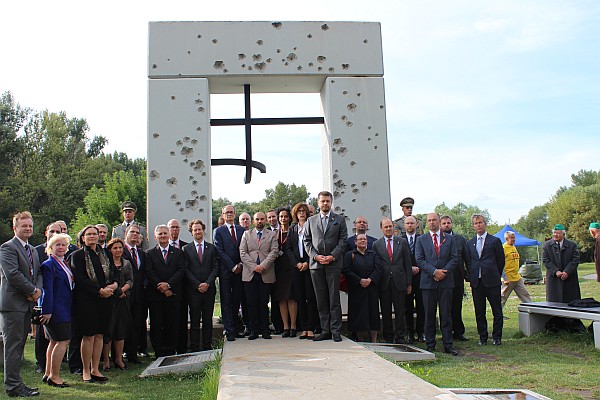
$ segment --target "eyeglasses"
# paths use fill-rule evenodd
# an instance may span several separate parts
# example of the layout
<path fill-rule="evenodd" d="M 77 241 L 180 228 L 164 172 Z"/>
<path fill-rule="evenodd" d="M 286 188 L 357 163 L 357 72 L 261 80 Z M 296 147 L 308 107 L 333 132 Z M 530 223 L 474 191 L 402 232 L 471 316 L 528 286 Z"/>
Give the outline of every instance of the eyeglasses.
<path fill-rule="evenodd" d="M 180 229 L 180 227 L 178 226 L 171 226 L 173 227 L 169 227 L 169 229 Z"/>

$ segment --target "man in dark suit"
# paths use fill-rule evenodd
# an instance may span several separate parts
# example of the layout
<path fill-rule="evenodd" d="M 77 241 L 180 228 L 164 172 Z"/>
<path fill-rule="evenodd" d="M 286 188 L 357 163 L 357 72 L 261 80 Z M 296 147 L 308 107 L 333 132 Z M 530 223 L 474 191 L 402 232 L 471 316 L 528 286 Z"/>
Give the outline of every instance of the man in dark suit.
<path fill-rule="evenodd" d="M 187 291 L 184 287 L 183 295 L 181 299 L 179 322 L 179 335 L 176 349 L 178 354 L 182 354 L 187 353 L 188 347 L 188 333 L 189 309 L 189 300 L 187 295 Z M 167 222 L 167 226 L 169 229 L 169 245 L 182 250 L 184 246 L 189 243 L 179 239 L 181 228 L 178 220 L 172 219 Z"/>
<path fill-rule="evenodd" d="M 39 273 L 40 264 L 38 254 L 28 241 L 33 232 L 33 221 L 30 212 L 19 212 L 13 218 L 13 229 L 15 236 L 0 246 L 0 329 L 2 333 L 4 348 L 4 378 L 5 390 L 10 397 L 30 397 L 40 395 L 36 388 L 29 388 L 23 383 L 20 373 L 23 352 L 31 320 L 31 309 L 41 295 L 42 277 Z"/>
<path fill-rule="evenodd" d="M 453 274 L 454 282 L 454 286 L 452 294 L 452 319 L 453 339 L 461 341 L 469 341 L 464 335 L 465 331 L 465 326 L 462 319 L 462 303 L 464 295 L 464 285 L 466 273 L 466 268 L 465 255 L 467 250 L 466 245 L 466 240 L 463 236 L 453 233 L 452 218 L 447 215 L 441 216 L 441 230 L 448 235 L 453 235 L 458 255 L 457 262 L 457 266 Z"/>
<path fill-rule="evenodd" d="M 378 239 L 365 233 L 369 230 L 368 225 L 368 221 L 364 216 L 360 216 L 355 219 L 354 224 L 354 235 L 348 236 L 348 244 L 347 251 L 350 251 L 356 248 L 356 237 L 360 234 L 365 234 L 367 238 L 367 249 L 372 251 L 373 247 L 373 243 Z"/>
<path fill-rule="evenodd" d="M 219 267 L 216 247 L 204 239 L 205 225 L 201 219 L 195 219 L 188 223 L 188 228 L 194 239 L 192 243 L 185 245 L 183 249 L 187 262 L 184 282 L 186 295 L 190 308 L 190 343 L 191 351 L 210 350 L 212 346 L 213 315 L 216 292 L 215 281 L 218 275 Z M 202 322 L 202 342 L 200 332 L 200 322 Z"/>
<path fill-rule="evenodd" d="M 113 238 L 118 237 L 124 240 L 125 238 L 125 231 L 126 227 L 132 224 L 139 226 L 140 230 L 140 242 L 139 246 L 145 251 L 147 250 L 149 246 L 148 237 L 146 229 L 143 225 L 137 223 L 134 219 L 137 211 L 137 207 L 135 203 L 131 201 L 126 201 L 122 203 L 121 207 L 124 219 L 123 223 L 114 227 L 113 228 L 111 237 Z"/>
<path fill-rule="evenodd" d="M 416 256 L 417 264 L 421 270 L 421 287 L 425 312 L 425 334 L 427 350 L 433 352 L 436 344 L 435 334 L 436 330 L 436 310 L 439 304 L 439 318 L 444 348 L 444 352 L 457 356 L 457 350 L 453 348 L 451 310 L 452 290 L 454 283 L 452 275 L 457 263 L 457 251 L 453 236 L 446 234 L 440 230 L 440 216 L 436 213 L 428 213 L 427 218 L 428 234 L 421 235 L 416 241 Z"/>
<path fill-rule="evenodd" d="M 384 236 L 373 243 L 373 251 L 379 255 L 382 272 L 378 285 L 381 312 L 383 324 L 382 331 L 384 339 L 389 343 L 394 342 L 398 344 L 405 343 L 406 328 L 404 319 L 406 295 L 412 291 L 412 262 L 408 243 L 405 239 L 394 236 L 394 226 L 390 218 L 383 218 L 379 224 Z M 392 321 L 392 304 L 395 312 L 396 332 L 395 339 Z"/>
<path fill-rule="evenodd" d="M 182 251 L 169 245 L 168 227 L 164 225 L 158 225 L 153 232 L 158 245 L 146 252 L 146 277 L 148 281 L 148 290 L 147 295 L 150 314 L 150 338 L 157 358 L 163 356 L 174 355 L 176 351 L 182 290 L 182 280 L 185 273 L 186 263 L 185 257 Z"/>
<path fill-rule="evenodd" d="M 415 246 L 417 237 L 420 236 L 417 232 L 417 222 L 416 218 L 412 216 L 407 216 L 404 221 L 405 232 L 404 237 L 408 243 L 411 257 L 412 267 L 412 289 L 411 293 L 407 293 L 405 307 L 405 316 L 407 331 L 407 343 L 412 344 L 415 340 L 415 331 L 416 333 L 416 340 L 424 340 L 424 312 L 422 294 L 420 287 L 421 271 L 416 262 Z M 416 312 L 416 322 L 414 315 Z"/>
<path fill-rule="evenodd" d="M 215 232 L 214 243 L 216 247 L 219 260 L 219 271 L 220 293 L 221 309 L 225 335 L 228 341 L 234 341 L 236 337 L 244 337 L 237 328 L 239 310 L 242 300 L 243 292 L 243 288 L 241 275 L 242 271 L 242 265 L 239 250 L 239 245 L 244 232 L 244 228 L 235 224 L 235 209 L 232 205 L 228 205 L 222 208 L 222 215 L 225 220 L 224 224 L 217 228 Z"/>
<path fill-rule="evenodd" d="M 579 252 L 576 243 L 565 238 L 566 231 L 564 225 L 560 224 L 556 224 L 553 229 L 552 234 L 552 238 L 544 243 L 542 255 L 542 259 L 547 270 L 546 277 L 546 301 L 551 302 L 556 302 L 567 303 L 571 301 L 581 299 L 581 295 L 577 270 L 579 263 Z"/>
<path fill-rule="evenodd" d="M 318 203 L 320 212 L 307 220 L 304 237 L 305 248 L 310 257 L 310 264 L 309 268 L 315 291 L 322 332 L 312 340 L 317 341 L 332 339 L 337 342 L 342 341 L 341 334 L 342 316 L 339 289 L 340 278 L 344 255 L 347 245 L 347 227 L 344 217 L 331 212 L 333 197 L 330 192 L 323 191 L 318 194 Z"/>
<path fill-rule="evenodd" d="M 138 225 L 131 225 L 126 228 L 125 239 L 125 248 L 122 255 L 132 263 L 133 279 L 134 284 L 130 291 L 129 303 L 132 320 L 132 335 L 128 336 L 125 342 L 125 347 L 128 361 L 139 365 L 138 353 L 142 357 L 147 357 L 147 327 L 148 307 L 146 294 L 148 283 L 145 277 L 146 252 L 145 254 L 138 245 L 140 238 L 140 229 Z"/>
<path fill-rule="evenodd" d="M 268 304 L 272 284 L 276 281 L 274 264 L 279 252 L 279 247 L 276 232 L 265 228 L 266 217 L 264 213 L 258 211 L 254 216 L 254 229 L 246 231 L 243 235 L 240 247 L 240 254 L 243 265 L 242 279 L 244 283 L 244 289 L 249 310 L 250 330 L 249 340 L 255 340 L 261 332 L 264 339 L 270 339 Z"/>
<path fill-rule="evenodd" d="M 501 277 L 505 262 L 504 250 L 500 239 L 486 233 L 487 222 L 485 216 L 475 213 L 471 218 L 472 224 L 476 232 L 476 236 L 467 242 L 467 258 L 468 279 L 471 286 L 480 345 L 486 345 L 488 340 L 488 328 L 486 316 L 486 298 L 489 303 L 493 314 L 493 327 L 492 336 L 494 345 L 500 345 L 502 336 L 503 320 L 501 301 Z"/>

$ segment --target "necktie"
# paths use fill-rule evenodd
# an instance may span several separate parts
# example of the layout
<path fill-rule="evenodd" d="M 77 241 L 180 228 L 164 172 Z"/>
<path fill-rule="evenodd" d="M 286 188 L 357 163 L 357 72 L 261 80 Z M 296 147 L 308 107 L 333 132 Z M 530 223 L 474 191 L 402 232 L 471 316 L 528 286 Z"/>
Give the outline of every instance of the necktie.
<path fill-rule="evenodd" d="M 166 262 L 167 256 L 167 250 L 165 249 L 163 249 L 162 252 L 165 263 Z"/>
<path fill-rule="evenodd" d="M 328 224 L 328 216 L 324 216 L 322 219 L 322 224 L 323 232 L 325 232 L 327 228 Z"/>
<path fill-rule="evenodd" d="M 235 231 L 234 225 L 231 225 L 230 230 L 231 228 L 231 233 L 233 241 L 237 247 L 238 244 Z"/>
<path fill-rule="evenodd" d="M 198 257 L 200 262 L 202 262 L 203 251 L 202 250 L 202 244 L 199 244 L 198 247 Z"/>
<path fill-rule="evenodd" d="M 135 247 L 133 247 L 132 246 L 131 251 L 133 262 L 136 268 L 139 269 L 138 259 L 137 252 Z"/>
<path fill-rule="evenodd" d="M 479 257 L 481 257 L 483 246 L 483 238 L 481 235 L 478 239 L 477 246 L 477 252 Z"/>
<path fill-rule="evenodd" d="M 556 248 L 557 260 L 559 264 L 559 266 L 562 266 L 561 257 L 561 249 L 560 242 L 556 242 Z"/>
<path fill-rule="evenodd" d="M 409 246 L 411 253 L 414 253 L 414 240 L 413 236 L 410 236 L 409 241 Z"/>
<path fill-rule="evenodd" d="M 388 238 L 387 241 L 387 251 L 390 261 L 392 261 L 392 255 L 393 255 L 392 251 L 391 242 L 391 238 Z"/>
<path fill-rule="evenodd" d="M 179 248 L 178 244 L 176 243 L 178 242 L 172 241 L 171 244 L 173 246 L 176 248 Z"/>
<path fill-rule="evenodd" d="M 436 254 L 439 258 L 440 250 L 439 252 L 439 247 L 437 239 L 437 234 L 435 233 L 433 233 L 433 237 L 434 249 L 436 253 Z"/>
<path fill-rule="evenodd" d="M 28 256 L 30 263 L 30 267 L 29 271 L 30 273 L 30 277 L 34 276 L 33 275 L 33 259 L 31 251 L 28 245 L 26 243 L 25 246 L 24 246 Z"/>
<path fill-rule="evenodd" d="M 257 232 L 258 242 L 258 246 L 260 246 L 261 236 L 262 238 L 262 232 Z M 258 254 L 257 259 L 257 265 L 261 264 L 260 263 L 260 257 Z"/>

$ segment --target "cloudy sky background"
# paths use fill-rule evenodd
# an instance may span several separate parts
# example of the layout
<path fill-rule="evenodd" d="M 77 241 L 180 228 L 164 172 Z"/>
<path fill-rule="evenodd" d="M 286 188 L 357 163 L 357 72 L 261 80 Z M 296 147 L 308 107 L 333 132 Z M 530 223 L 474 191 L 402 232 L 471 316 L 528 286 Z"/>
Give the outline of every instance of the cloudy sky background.
<path fill-rule="evenodd" d="M 301 2 L 264 1 L 258 2 L 153 1 L 135 2 L 105 0 L 101 1 L 7 1 L 0 13 L 0 33 L 3 43 L 0 59 L 0 92 L 10 90 L 21 105 L 40 110 L 65 111 L 69 117 L 87 118 L 91 135 L 102 135 L 110 139 L 106 151 L 126 151 L 130 157 L 146 157 L 148 21 L 292 21 L 379 21 L 382 26 L 393 214 L 398 215 L 400 198 L 411 195 L 416 200 L 415 212 L 427 212 L 443 201 L 450 207 L 460 201 L 487 209 L 497 223 L 514 222 L 531 208 L 548 200 L 560 185 L 570 185 L 570 175 L 581 169 L 599 169 L 600 137 L 600 3 L 594 0 L 404 1 L 309 0 Z M 320 127 L 253 128 L 254 159 L 267 164 L 267 174 L 254 173 L 251 185 L 243 185 L 244 170 L 238 166 L 213 168 L 213 197 L 227 197 L 231 200 L 258 200 L 279 181 L 306 185 L 313 196 L 321 189 Z M 256 95 L 253 99 L 253 117 L 321 116 L 319 96 L 315 95 Z M 244 158 L 243 128 L 213 129 L 213 157 Z M 214 96 L 211 100 L 213 118 L 243 117 L 242 96 Z"/>

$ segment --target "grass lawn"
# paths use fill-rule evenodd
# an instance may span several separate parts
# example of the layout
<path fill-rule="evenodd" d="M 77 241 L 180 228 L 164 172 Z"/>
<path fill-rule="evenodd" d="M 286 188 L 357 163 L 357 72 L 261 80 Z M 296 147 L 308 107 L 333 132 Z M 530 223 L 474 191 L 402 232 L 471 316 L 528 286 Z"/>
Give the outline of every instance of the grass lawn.
<path fill-rule="evenodd" d="M 600 399 L 600 351 L 594 348 L 592 333 L 578 335 L 562 334 L 539 334 L 532 337 L 525 337 L 518 331 L 518 298 L 513 294 L 506 304 L 504 312 L 510 319 L 504 321 L 503 338 L 503 346 L 479 346 L 472 300 L 469 289 L 468 296 L 463 303 L 463 319 L 466 326 L 468 342 L 455 342 L 455 347 L 460 351 L 460 356 L 456 357 L 437 352 L 435 361 L 406 363 L 399 365 L 438 387 L 509 388 L 523 388 L 532 390 L 556 400 L 586 399 Z M 579 265 L 579 274 L 582 297 L 593 297 L 600 300 L 600 284 L 594 280 L 584 280 L 580 277 L 596 272 L 592 263 Z M 533 301 L 545 301 L 545 285 L 540 285 L 527 286 Z M 490 332 L 492 317 L 488 307 L 488 321 Z M 583 321 L 587 328 L 589 321 Z"/>

